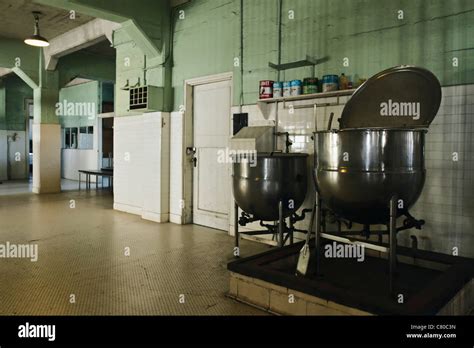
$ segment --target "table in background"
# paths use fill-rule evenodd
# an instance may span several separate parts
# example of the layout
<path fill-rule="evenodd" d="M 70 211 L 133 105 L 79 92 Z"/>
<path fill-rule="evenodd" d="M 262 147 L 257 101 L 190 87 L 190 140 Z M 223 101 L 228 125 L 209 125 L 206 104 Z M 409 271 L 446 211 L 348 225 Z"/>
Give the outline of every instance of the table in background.
<path fill-rule="evenodd" d="M 86 176 L 86 190 L 90 190 L 91 182 L 91 176 L 95 176 L 96 178 L 96 191 L 98 188 L 99 177 L 101 177 L 102 179 L 102 187 L 104 187 L 103 182 L 103 178 L 107 176 L 108 180 L 108 187 L 112 189 L 113 187 L 113 169 L 108 168 L 104 168 L 100 170 L 80 170 L 78 171 L 79 179 L 79 192 L 81 189 L 81 174 L 85 174 Z"/>

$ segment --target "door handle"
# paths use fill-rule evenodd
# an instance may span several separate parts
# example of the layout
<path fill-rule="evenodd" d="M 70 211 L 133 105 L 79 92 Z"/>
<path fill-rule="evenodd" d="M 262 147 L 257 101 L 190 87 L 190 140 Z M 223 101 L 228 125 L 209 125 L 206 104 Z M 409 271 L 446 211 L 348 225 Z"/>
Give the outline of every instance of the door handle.
<path fill-rule="evenodd" d="M 193 156 L 192 160 L 193 164 L 193 167 L 196 168 L 197 166 L 197 157 L 195 155 L 197 150 L 196 147 L 187 147 L 186 150 L 186 155 L 191 156 Z"/>
<path fill-rule="evenodd" d="M 188 156 L 193 155 L 196 153 L 196 148 L 194 147 L 187 147 L 186 149 L 186 153 Z"/>

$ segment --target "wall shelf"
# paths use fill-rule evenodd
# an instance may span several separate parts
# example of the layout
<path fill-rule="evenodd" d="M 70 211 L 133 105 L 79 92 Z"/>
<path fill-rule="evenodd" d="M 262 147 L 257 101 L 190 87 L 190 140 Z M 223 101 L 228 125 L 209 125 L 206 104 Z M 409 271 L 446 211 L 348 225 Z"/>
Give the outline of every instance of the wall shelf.
<path fill-rule="evenodd" d="M 269 103 L 295 101 L 314 99 L 326 98 L 330 97 L 349 96 L 353 94 L 357 89 L 349 89 L 347 90 L 342 90 L 327 92 L 323 92 L 311 94 L 305 94 L 297 96 L 284 97 L 280 98 L 260 99 L 256 102 L 261 103 Z"/>
<path fill-rule="evenodd" d="M 349 90 L 341 90 L 329 92 L 325 92 L 295 96 L 285 97 L 279 98 L 259 99 L 256 104 L 264 116 L 264 117 L 268 117 L 269 107 L 270 109 L 270 104 L 286 103 L 291 102 L 307 100 L 315 100 L 325 98 L 329 98 L 347 96 L 351 96 L 357 89 L 351 89 Z M 340 104 L 338 99 L 335 104 L 336 105 Z"/>
<path fill-rule="evenodd" d="M 318 64 L 318 59 L 314 58 L 315 57 L 306 56 L 306 59 L 298 61 L 282 64 L 276 64 L 269 62 L 269 67 L 270 67 L 278 71 L 282 71 L 292 69 L 298 68 L 302 67 L 313 66 L 313 67 Z"/>

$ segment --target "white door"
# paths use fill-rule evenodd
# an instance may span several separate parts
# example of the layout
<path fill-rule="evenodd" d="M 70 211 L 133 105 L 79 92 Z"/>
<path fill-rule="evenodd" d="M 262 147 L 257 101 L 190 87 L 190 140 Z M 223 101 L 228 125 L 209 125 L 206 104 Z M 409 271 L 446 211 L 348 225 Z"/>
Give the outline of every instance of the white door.
<path fill-rule="evenodd" d="M 193 174 L 193 222 L 196 224 L 227 231 L 229 226 L 230 173 L 231 166 L 219 157 L 220 151 L 226 151 L 230 137 L 231 105 L 231 80 L 195 86 L 193 92 L 193 121 L 195 154 L 196 162 Z"/>

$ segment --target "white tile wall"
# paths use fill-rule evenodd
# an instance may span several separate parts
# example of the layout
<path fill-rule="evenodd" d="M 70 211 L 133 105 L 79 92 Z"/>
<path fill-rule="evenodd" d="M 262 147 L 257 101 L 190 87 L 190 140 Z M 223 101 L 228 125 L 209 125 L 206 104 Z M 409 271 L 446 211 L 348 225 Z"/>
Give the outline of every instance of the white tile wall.
<path fill-rule="evenodd" d="M 454 248 L 458 249 L 460 255 L 474 257 L 474 234 L 472 230 L 474 222 L 474 85 L 443 87 L 443 98 L 439 112 L 430 128 L 426 141 L 426 159 L 427 177 L 423 192 L 412 212 L 426 221 L 425 227 L 415 234 L 420 236 L 419 246 L 424 249 L 433 250 L 445 253 L 452 253 Z M 402 236 L 402 242 L 408 243 L 408 233 Z M 453 152 L 458 154 L 458 161 L 453 161 Z"/>
<path fill-rule="evenodd" d="M 102 118 L 97 118 L 94 128 L 94 134 L 89 136 L 88 141 L 92 143 L 92 149 L 61 149 L 61 177 L 70 180 L 78 180 L 78 170 L 97 170 L 104 166 L 100 167 L 99 154 L 99 138 L 101 134 L 99 130 L 99 125 L 102 121 Z M 95 182 L 97 178 L 91 175 L 91 182 Z M 85 176 L 81 174 L 81 181 L 85 181 Z M 80 138 L 85 136 L 85 134 L 80 134 Z"/>
<path fill-rule="evenodd" d="M 169 134 L 170 124 L 169 114 L 148 113 L 143 116 L 143 149 L 145 161 L 143 165 L 142 182 L 145 186 L 143 193 L 142 217 L 148 220 L 159 222 L 165 222 L 169 221 L 169 166 L 170 160 L 169 145 L 170 139 Z"/>
<path fill-rule="evenodd" d="M 114 171 L 114 208 L 125 211 L 130 213 L 141 214 L 143 191 L 143 183 L 141 179 L 141 174 L 145 166 L 145 161 L 143 149 L 143 141 L 144 135 L 143 124 L 143 120 L 141 116 L 135 116 L 131 117 L 117 117 L 114 121 L 114 158 L 115 162 Z"/>
<path fill-rule="evenodd" d="M 169 131 L 169 114 L 156 112 L 139 116 L 123 117 L 114 118 L 114 209 L 140 215 L 145 219 L 160 222 L 167 222 L 169 218 Z"/>
<path fill-rule="evenodd" d="M 171 134 L 170 142 L 170 203 L 169 201 L 170 209 L 170 221 L 174 223 L 180 224 L 184 223 L 183 218 L 183 209 L 182 201 L 184 196 L 183 187 L 183 174 L 182 170 L 183 166 L 183 157 L 184 153 L 183 142 L 184 114 L 180 112 L 172 112 L 170 119 L 170 136 Z"/>
<path fill-rule="evenodd" d="M 97 150 L 64 149 L 61 149 L 61 176 L 66 179 L 73 180 L 78 180 L 78 170 L 98 170 L 98 154 Z M 96 178 L 91 176 L 91 181 L 95 182 Z M 81 175 L 81 180 L 85 180 L 85 176 Z"/>
<path fill-rule="evenodd" d="M 28 156 L 26 152 L 26 131 L 16 131 L 5 131 L 5 143 L 4 141 L 5 149 L 5 154 L 6 156 L 7 140 L 7 136 L 12 136 L 16 133 L 17 134 L 16 141 L 10 141 L 9 146 L 9 152 L 8 156 L 10 160 L 10 175 L 12 180 L 26 179 L 28 178 L 27 169 Z M 5 173 L 7 173 L 7 158 L 5 158 Z M 20 156 L 20 161 L 15 160 L 17 152 Z"/>

